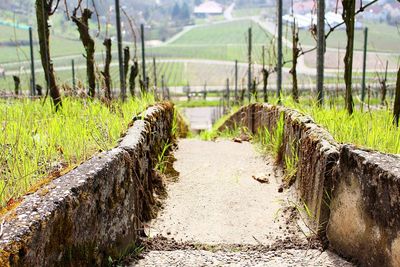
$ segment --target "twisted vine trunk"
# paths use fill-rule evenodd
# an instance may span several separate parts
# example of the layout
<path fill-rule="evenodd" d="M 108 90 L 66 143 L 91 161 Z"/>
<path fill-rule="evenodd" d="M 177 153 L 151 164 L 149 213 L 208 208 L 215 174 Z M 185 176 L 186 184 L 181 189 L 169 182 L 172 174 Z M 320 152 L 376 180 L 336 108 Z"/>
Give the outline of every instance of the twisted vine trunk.
<path fill-rule="evenodd" d="M 394 123 L 397 127 L 399 125 L 400 111 L 400 67 L 397 74 L 396 92 L 395 94 L 394 111 Z"/>
<path fill-rule="evenodd" d="M 294 24 L 292 30 L 292 38 L 293 36 L 292 45 L 292 67 L 290 71 L 290 72 L 292 76 L 292 97 L 295 102 L 298 103 L 299 101 L 298 81 L 297 76 L 297 64 L 300 52 L 300 49 L 298 48 L 299 38 L 299 32 L 298 28 L 294 22 Z"/>
<path fill-rule="evenodd" d="M 256 101 L 258 101 L 258 96 L 257 85 L 255 77 L 252 82 L 251 89 L 253 95 Z"/>
<path fill-rule="evenodd" d="M 124 67 L 123 65 L 124 69 L 124 73 L 125 81 L 124 81 L 125 83 L 124 88 L 126 88 L 126 83 L 128 75 L 129 69 L 130 54 L 130 50 L 128 46 L 124 48 Z"/>
<path fill-rule="evenodd" d="M 355 0 L 342 0 L 343 12 L 342 16 L 346 26 L 347 41 L 346 52 L 344 60 L 345 69 L 344 73 L 344 77 L 346 89 L 345 100 L 346 108 L 349 114 L 352 114 L 354 111 L 354 104 L 352 96 L 352 70 L 353 60 L 354 38 L 355 12 Z"/>
<path fill-rule="evenodd" d="M 14 91 L 15 95 L 19 95 L 20 83 L 20 79 L 19 77 L 14 75 L 13 77 L 14 83 Z"/>
<path fill-rule="evenodd" d="M 268 101 L 268 94 L 267 90 L 269 74 L 268 70 L 264 67 L 262 70 L 263 82 L 263 88 L 264 102 L 267 103 Z"/>
<path fill-rule="evenodd" d="M 135 58 L 132 66 L 131 67 L 129 79 L 129 89 L 132 96 L 133 97 L 135 97 L 135 88 L 136 84 L 135 83 L 137 75 L 138 77 L 139 71 L 139 65 L 137 59 Z"/>
<path fill-rule="evenodd" d="M 50 28 L 49 21 L 49 17 L 53 14 L 52 7 L 53 1 L 48 2 L 47 0 L 36 0 L 36 10 L 37 26 L 39 42 L 41 60 L 47 86 L 54 105 L 56 112 L 62 106 L 62 102 L 60 92 L 56 82 L 53 65 L 51 61 L 50 53 L 49 40 L 50 35 L 49 28 Z"/>
<path fill-rule="evenodd" d="M 388 65 L 388 61 L 386 61 L 386 65 L 384 77 L 382 81 L 381 82 L 381 89 L 382 93 L 381 100 L 381 105 L 385 105 L 386 101 L 387 89 L 387 81 Z"/>
<path fill-rule="evenodd" d="M 106 57 L 105 61 L 104 70 L 102 73 L 104 79 L 104 83 L 105 97 L 108 101 L 111 101 L 111 82 L 110 69 L 110 65 L 112 60 L 112 56 L 111 51 L 112 43 L 110 38 L 106 38 L 103 43 L 104 47 L 105 45 L 106 53 Z"/>
<path fill-rule="evenodd" d="M 93 12 L 87 8 L 84 9 L 80 18 L 79 19 L 76 15 L 77 10 L 74 11 L 72 18 L 73 22 L 77 25 L 81 40 L 86 52 L 87 77 L 88 81 L 89 89 L 89 97 L 94 98 L 95 96 L 96 82 L 94 62 L 95 45 L 94 41 L 90 35 L 89 30 L 89 20 L 91 17 Z"/>

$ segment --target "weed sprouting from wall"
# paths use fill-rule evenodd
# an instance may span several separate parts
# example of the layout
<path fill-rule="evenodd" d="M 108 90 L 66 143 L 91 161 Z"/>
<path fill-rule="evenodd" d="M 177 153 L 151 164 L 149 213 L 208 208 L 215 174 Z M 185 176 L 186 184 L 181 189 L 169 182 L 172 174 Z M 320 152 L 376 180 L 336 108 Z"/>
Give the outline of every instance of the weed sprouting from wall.
<path fill-rule="evenodd" d="M 282 155 L 283 144 L 284 132 L 284 113 L 281 113 L 275 129 L 272 133 L 267 127 L 263 127 L 258 130 L 257 134 L 253 137 L 254 141 L 260 145 L 261 151 L 263 153 L 272 153 L 277 162 L 280 162 Z"/>
<path fill-rule="evenodd" d="M 172 146 L 172 143 L 165 143 L 165 144 L 162 151 L 160 155 L 158 155 L 158 160 L 157 164 L 155 168 L 156 170 L 163 174 L 165 174 L 167 166 L 168 159 L 166 158 L 168 153 L 170 150 Z"/>
<path fill-rule="evenodd" d="M 296 148 L 296 146 L 292 143 L 290 146 L 290 150 L 291 152 L 289 156 L 287 155 L 284 156 L 284 162 L 285 176 L 284 178 L 285 186 L 289 187 L 295 182 L 298 166 L 297 166 L 299 159 Z"/>

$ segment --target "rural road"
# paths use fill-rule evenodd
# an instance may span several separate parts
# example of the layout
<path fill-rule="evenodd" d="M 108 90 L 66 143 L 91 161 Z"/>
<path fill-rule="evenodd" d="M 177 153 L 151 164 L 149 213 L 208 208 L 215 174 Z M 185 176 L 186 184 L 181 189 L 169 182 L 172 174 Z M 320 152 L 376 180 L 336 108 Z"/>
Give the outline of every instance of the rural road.
<path fill-rule="evenodd" d="M 273 165 L 273 158 L 260 156 L 250 143 L 237 143 L 230 141 L 209 142 L 185 139 L 179 141 L 178 148 L 175 154 L 177 160 L 173 167 L 180 173 L 179 180 L 168 185 L 168 196 L 164 208 L 156 219 L 149 224 L 146 230 L 149 237 L 148 250 L 138 262 L 133 262 L 130 266 L 330 266 L 353 266 L 330 251 L 321 251 L 308 242 L 298 227 L 301 225 L 308 231 L 296 211 L 294 204 L 290 204 L 291 195 L 289 190 L 279 194 L 278 189 L 282 179 L 282 171 Z M 254 178 L 263 178 L 266 183 L 261 183 Z"/>
<path fill-rule="evenodd" d="M 231 21 L 232 19 L 233 21 L 233 17 L 232 13 L 235 7 L 235 3 L 232 3 L 224 12 L 224 16 L 225 20 Z"/>

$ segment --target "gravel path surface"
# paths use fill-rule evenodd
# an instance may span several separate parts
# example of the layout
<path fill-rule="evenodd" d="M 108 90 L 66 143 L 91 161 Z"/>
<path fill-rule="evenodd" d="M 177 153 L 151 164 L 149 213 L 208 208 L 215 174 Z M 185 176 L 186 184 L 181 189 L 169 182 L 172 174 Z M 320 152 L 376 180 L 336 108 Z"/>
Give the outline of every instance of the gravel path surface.
<path fill-rule="evenodd" d="M 264 158 L 258 154 L 250 143 L 237 143 L 230 141 L 207 142 L 198 140 L 181 140 L 178 145 L 179 149 L 175 154 L 177 160 L 174 165 L 175 169 L 180 172 L 179 181 L 168 185 L 168 196 L 164 208 L 159 214 L 158 218 L 149 224 L 146 230 L 149 237 L 149 248 L 143 259 L 137 262 L 138 266 L 352 266 L 331 252 L 322 252 L 309 242 L 299 229 L 302 222 L 290 201 L 291 196 L 290 191 L 278 192 L 283 175 L 281 171 L 275 167 L 271 158 Z"/>
<path fill-rule="evenodd" d="M 138 266 L 225 266 L 254 266 L 265 267 L 300 266 L 308 267 L 353 266 L 339 258 L 331 252 L 322 252 L 318 250 L 298 250 L 292 249 L 281 251 L 272 251 L 267 253 L 249 252 L 244 253 L 242 252 L 233 253 L 221 252 L 212 252 L 201 250 L 156 251 L 152 251 L 147 255 L 145 260 L 139 262 Z"/>

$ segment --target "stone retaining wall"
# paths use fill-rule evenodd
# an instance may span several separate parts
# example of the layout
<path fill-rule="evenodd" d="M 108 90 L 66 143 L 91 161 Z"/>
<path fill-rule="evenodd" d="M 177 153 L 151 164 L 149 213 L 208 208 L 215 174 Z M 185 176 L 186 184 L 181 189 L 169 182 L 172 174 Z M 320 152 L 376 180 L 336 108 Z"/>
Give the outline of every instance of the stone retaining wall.
<path fill-rule="evenodd" d="M 56 179 L 32 194 L 25 196 L 18 207 L 4 215 L 3 233 L 0 240 L 0 266 L 92 266 L 107 265 L 109 257 L 116 258 L 124 251 L 134 245 L 143 228 L 143 222 L 152 217 L 152 207 L 155 203 L 154 195 L 160 182 L 153 171 L 157 158 L 166 143 L 172 140 L 171 131 L 173 120 L 173 106 L 169 104 L 160 104 L 150 108 L 140 118 L 135 118 L 132 126 L 117 148 L 100 154 L 91 159 L 67 174 Z"/>
<path fill-rule="evenodd" d="M 266 127 L 270 132 L 274 132 L 280 116 L 284 116 L 284 124 L 283 143 L 278 158 L 281 164 L 284 157 L 291 157 L 294 152 L 298 157 L 297 171 L 295 186 L 299 196 L 313 214 L 313 227 L 322 237 L 326 237 L 331 247 L 343 256 L 353 260 L 362 266 L 400 266 L 400 157 L 356 148 L 348 145 L 339 145 L 328 132 L 313 122 L 311 118 L 293 110 L 284 107 L 265 104 L 252 104 L 241 109 L 230 117 L 220 130 L 237 126 L 246 127 L 255 134 L 259 128 Z"/>

